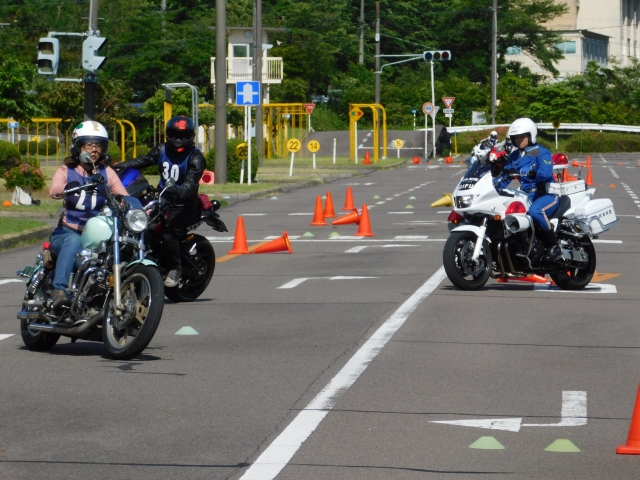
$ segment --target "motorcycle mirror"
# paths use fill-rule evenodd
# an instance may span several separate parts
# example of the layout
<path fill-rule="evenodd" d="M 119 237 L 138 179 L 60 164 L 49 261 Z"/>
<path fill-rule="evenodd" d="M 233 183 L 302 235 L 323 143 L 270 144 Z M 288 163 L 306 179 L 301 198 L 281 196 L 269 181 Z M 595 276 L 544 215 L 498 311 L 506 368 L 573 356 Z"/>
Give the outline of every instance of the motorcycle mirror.
<path fill-rule="evenodd" d="M 174 187 L 176 183 L 176 181 L 175 179 L 171 177 L 165 181 L 165 187 L 167 188 Z"/>
<path fill-rule="evenodd" d="M 82 163 L 87 164 L 92 164 L 91 154 L 87 152 L 81 152 L 79 156 L 79 159 Z"/>
<path fill-rule="evenodd" d="M 213 207 L 213 211 L 217 211 L 221 206 L 220 201 L 215 199 L 211 201 Z"/>

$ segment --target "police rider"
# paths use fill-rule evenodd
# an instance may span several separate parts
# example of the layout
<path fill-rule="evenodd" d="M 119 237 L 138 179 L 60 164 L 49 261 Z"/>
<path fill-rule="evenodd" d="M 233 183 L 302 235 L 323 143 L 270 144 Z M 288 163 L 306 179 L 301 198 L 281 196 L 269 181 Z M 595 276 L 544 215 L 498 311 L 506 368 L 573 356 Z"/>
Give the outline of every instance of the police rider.
<path fill-rule="evenodd" d="M 559 208 L 559 199 L 557 195 L 547 193 L 545 184 L 557 182 L 553 176 L 553 165 L 551 152 L 537 143 L 537 126 L 530 118 L 521 118 L 514 121 L 509 128 L 508 133 L 514 147 L 503 170 L 505 174 L 518 174 L 522 190 L 529 194 L 531 205 L 528 212 L 537 228 L 539 236 L 542 240 L 546 248 L 546 259 L 551 260 L 561 257 L 561 251 L 552 225 L 548 218 Z M 497 189 L 505 188 L 512 179 L 507 178 L 498 182 Z"/>
<path fill-rule="evenodd" d="M 193 225 L 199 221 L 199 215 L 197 209 L 198 188 L 206 163 L 204 156 L 194 145 L 195 129 L 193 121 L 185 116 L 177 116 L 170 119 L 166 126 L 166 143 L 161 143 L 155 146 L 148 154 L 113 166 L 117 172 L 129 166 L 139 170 L 157 164 L 160 175 L 159 188 L 164 188 L 167 180 L 172 177 L 176 182 L 177 196 L 176 204 L 184 204 L 182 211 L 169 220 L 164 226 L 161 234 L 166 267 L 169 271 L 163 285 L 170 288 L 177 286 L 182 273 L 179 243 L 179 239 L 189 225 Z"/>
<path fill-rule="evenodd" d="M 63 211 L 57 227 L 50 236 L 51 252 L 58 257 L 53 282 L 54 290 L 52 295 L 54 312 L 64 305 L 72 304 L 67 295 L 69 277 L 74 269 L 77 255 L 81 250 L 80 235 L 87 221 L 98 214 L 106 202 L 105 190 L 108 186 L 112 194 L 127 195 L 127 192 L 117 175 L 107 164 L 109 160 L 108 154 L 109 142 L 107 131 L 103 125 L 94 121 L 84 121 L 75 128 L 72 134 L 72 142 L 70 150 L 70 156 L 65 158 L 62 166 L 58 168 L 51 181 L 50 196 L 55 199 L 64 198 Z M 90 177 L 97 172 L 107 180 L 106 185 L 100 185 L 94 192 L 82 191 L 65 196 L 64 190 L 83 185 L 91 181 Z M 44 250 L 44 259 L 46 263 L 52 263 L 48 250 Z M 86 151 L 90 156 L 80 155 Z"/>

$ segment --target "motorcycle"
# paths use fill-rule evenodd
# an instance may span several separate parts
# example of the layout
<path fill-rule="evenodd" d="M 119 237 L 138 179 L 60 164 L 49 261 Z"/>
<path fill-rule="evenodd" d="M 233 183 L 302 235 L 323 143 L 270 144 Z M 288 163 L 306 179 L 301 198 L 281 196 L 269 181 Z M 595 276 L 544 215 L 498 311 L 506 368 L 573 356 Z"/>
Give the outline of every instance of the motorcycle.
<path fill-rule="evenodd" d="M 216 211 L 220 208 L 220 202 L 216 200 L 210 201 L 206 195 L 199 195 L 199 221 L 188 227 L 179 240 L 182 271 L 182 275 L 177 287 L 165 288 L 165 296 L 175 302 L 190 302 L 196 300 L 208 287 L 215 269 L 215 253 L 210 241 L 203 236 L 192 232 L 205 223 L 218 232 L 228 232 L 227 228 Z M 119 177 L 129 194 L 139 199 L 147 205 L 146 209 L 149 215 L 149 223 L 146 229 L 149 234 L 145 236 L 148 248 L 145 253 L 147 257 L 151 259 L 160 266 L 163 279 L 168 274 L 162 254 L 163 248 L 160 234 L 167 220 L 180 213 L 184 205 L 168 202 L 164 197 L 160 197 L 160 190 L 152 187 L 141 172 L 131 167 L 118 171 Z M 170 188 L 175 184 L 175 180 L 169 178 L 165 184 Z"/>
<path fill-rule="evenodd" d="M 69 286 L 71 305 L 54 310 L 52 296 L 56 258 L 47 241 L 43 245 L 43 252 L 38 254 L 35 263 L 16 273 L 28 280 L 21 310 L 17 316 L 20 321 L 22 339 L 29 350 L 47 351 L 54 347 L 61 336 L 70 337 L 73 344 L 78 339 L 103 342 L 109 356 L 115 359 L 130 359 L 136 357 L 148 346 L 158 327 L 164 308 L 163 283 L 157 264 L 145 257 L 145 245 L 143 235 L 148 223 L 147 215 L 140 201 L 127 195 L 121 199 L 112 195 L 104 177 L 96 173 L 83 185 L 65 190 L 64 195 L 97 196 L 97 188 L 103 184 L 106 202 L 99 215 L 88 220 L 80 237 L 82 249 L 76 259 L 77 269 L 70 277 Z"/>
<path fill-rule="evenodd" d="M 471 156 L 466 159 L 465 163 L 468 169 L 474 164 L 479 161 L 486 161 L 493 147 L 487 140 L 483 140 L 472 149 Z"/>
<path fill-rule="evenodd" d="M 530 206 L 529 195 L 521 190 L 506 187 L 498 191 L 495 186 L 507 178 L 517 178 L 518 174 L 507 174 L 496 166 L 506 163 L 504 155 L 494 149 L 487 160 L 475 163 L 464 175 L 453 193 L 454 209 L 449 216 L 450 235 L 446 241 L 443 253 L 443 263 L 447 276 L 454 285 L 463 290 L 474 290 L 482 288 L 490 277 L 499 279 L 518 278 L 549 274 L 559 288 L 567 290 L 579 290 L 585 288 L 593 277 L 596 267 L 596 253 L 592 240 L 618 222 L 611 199 L 593 199 L 595 188 L 588 188 L 583 180 L 560 183 L 547 183 L 547 192 L 559 195 L 560 202 L 557 211 L 549 218 L 561 246 L 562 256 L 552 260 L 546 257 L 544 243 L 536 237 L 534 224 L 527 212 Z M 568 162 L 553 166 L 556 171 L 568 167 Z"/>

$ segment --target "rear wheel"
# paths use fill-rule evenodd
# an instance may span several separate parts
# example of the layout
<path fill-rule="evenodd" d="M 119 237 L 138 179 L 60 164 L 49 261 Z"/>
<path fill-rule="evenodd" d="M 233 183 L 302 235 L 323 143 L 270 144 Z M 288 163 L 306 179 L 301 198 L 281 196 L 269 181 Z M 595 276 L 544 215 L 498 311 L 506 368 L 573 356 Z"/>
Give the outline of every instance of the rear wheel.
<path fill-rule="evenodd" d="M 47 332 L 33 331 L 29 328 L 27 320 L 21 320 L 21 335 L 24 343 L 27 348 L 34 351 L 47 351 L 54 347 L 59 339 L 61 335 Z"/>
<path fill-rule="evenodd" d="M 211 243 L 206 238 L 199 235 L 194 235 L 196 246 L 195 255 L 189 256 L 198 269 L 197 275 L 193 276 L 183 275 L 178 286 L 171 288 L 165 288 L 165 293 L 166 297 L 175 302 L 190 302 L 195 300 L 205 291 L 209 284 L 215 269 L 215 253 Z"/>
<path fill-rule="evenodd" d="M 447 275 L 449 279 L 454 285 L 463 290 L 476 290 L 482 288 L 489 278 L 491 271 L 492 258 L 488 242 L 485 241 L 480 253 L 478 261 L 474 262 L 472 258 L 478 236 L 471 231 L 462 231 L 460 232 L 452 232 L 446 241 L 443 253 L 443 264 Z"/>
<path fill-rule="evenodd" d="M 579 241 L 581 250 L 588 255 L 589 259 L 588 264 L 582 268 L 569 268 L 566 272 L 550 274 L 552 279 L 560 289 L 567 290 L 580 290 L 585 288 L 591 281 L 595 272 L 596 266 L 596 254 L 594 246 L 589 237 L 585 237 Z"/>

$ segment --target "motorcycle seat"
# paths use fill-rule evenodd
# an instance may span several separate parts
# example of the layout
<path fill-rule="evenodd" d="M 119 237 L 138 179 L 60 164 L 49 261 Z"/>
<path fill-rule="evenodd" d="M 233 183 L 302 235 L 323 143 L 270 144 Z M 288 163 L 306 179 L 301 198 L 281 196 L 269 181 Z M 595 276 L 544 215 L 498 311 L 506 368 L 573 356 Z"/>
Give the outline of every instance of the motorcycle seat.
<path fill-rule="evenodd" d="M 569 197 L 567 196 L 560 196 L 559 199 L 560 200 L 558 209 L 548 218 L 553 219 L 555 218 L 560 219 L 564 214 L 571 206 L 571 201 Z"/>

